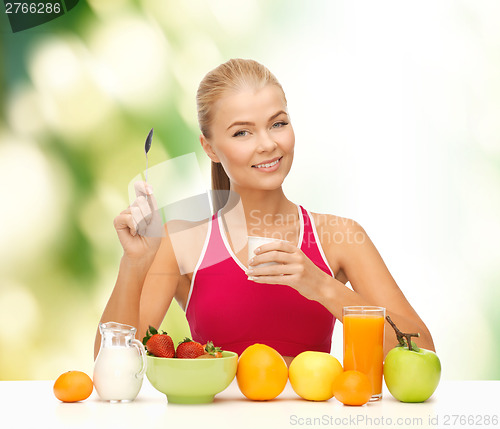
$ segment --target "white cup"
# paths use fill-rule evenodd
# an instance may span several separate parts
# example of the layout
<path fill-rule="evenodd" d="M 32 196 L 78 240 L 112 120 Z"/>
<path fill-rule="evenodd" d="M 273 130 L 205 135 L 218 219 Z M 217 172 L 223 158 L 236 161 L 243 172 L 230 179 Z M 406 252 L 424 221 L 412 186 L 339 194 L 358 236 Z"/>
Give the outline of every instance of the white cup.
<path fill-rule="evenodd" d="M 269 243 L 278 241 L 287 242 L 286 240 L 282 240 L 269 237 L 248 236 L 248 261 L 255 256 L 255 250 L 262 245 Z M 262 267 L 265 266 L 277 264 L 277 262 L 267 262 L 269 263 L 264 263 L 257 265 Z"/>

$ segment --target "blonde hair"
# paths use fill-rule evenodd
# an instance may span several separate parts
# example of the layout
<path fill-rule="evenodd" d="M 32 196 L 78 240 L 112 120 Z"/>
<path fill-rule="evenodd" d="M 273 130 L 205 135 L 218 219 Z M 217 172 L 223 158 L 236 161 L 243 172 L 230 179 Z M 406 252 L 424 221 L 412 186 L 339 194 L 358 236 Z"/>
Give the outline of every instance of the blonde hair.
<path fill-rule="evenodd" d="M 246 88 L 250 88 L 258 90 L 270 84 L 278 87 L 282 92 L 285 105 L 286 105 L 286 98 L 282 87 L 274 75 L 263 65 L 253 60 L 236 58 L 238 59 L 232 59 L 220 65 L 205 75 L 198 88 L 196 100 L 197 100 L 198 121 L 200 129 L 203 134 L 207 139 L 211 138 L 210 127 L 212 123 L 214 115 L 214 106 L 217 101 L 229 92 L 236 92 Z M 217 210 L 223 207 L 226 203 L 229 195 L 230 183 L 229 178 L 223 168 L 221 163 L 216 163 L 212 161 L 211 171 L 212 175 L 212 188 L 215 192 L 214 199 L 214 209 Z M 225 190 L 229 192 L 219 192 Z"/>

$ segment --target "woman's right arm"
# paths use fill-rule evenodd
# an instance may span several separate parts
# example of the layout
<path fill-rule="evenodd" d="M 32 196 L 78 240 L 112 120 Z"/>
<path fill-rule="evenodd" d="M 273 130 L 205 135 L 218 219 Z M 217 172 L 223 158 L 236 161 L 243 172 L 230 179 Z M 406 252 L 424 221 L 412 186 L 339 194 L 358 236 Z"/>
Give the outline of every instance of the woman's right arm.
<path fill-rule="evenodd" d="M 175 293 L 180 276 L 178 265 L 166 227 L 162 225 L 156 202 L 150 188 L 146 191 L 144 182 L 135 183 L 137 198 L 132 205 L 117 216 L 114 221 L 114 225 L 123 248 L 124 252 L 121 260 L 116 283 L 102 316 L 100 322 L 114 321 L 134 326 L 138 329 L 137 336 L 141 339 L 149 324 L 157 326 L 163 318 Z M 94 349 L 94 360 L 99 352 L 101 337 L 98 329 L 96 335 Z M 141 296 L 142 298 L 142 309 L 146 306 L 147 310 L 141 313 Z"/>

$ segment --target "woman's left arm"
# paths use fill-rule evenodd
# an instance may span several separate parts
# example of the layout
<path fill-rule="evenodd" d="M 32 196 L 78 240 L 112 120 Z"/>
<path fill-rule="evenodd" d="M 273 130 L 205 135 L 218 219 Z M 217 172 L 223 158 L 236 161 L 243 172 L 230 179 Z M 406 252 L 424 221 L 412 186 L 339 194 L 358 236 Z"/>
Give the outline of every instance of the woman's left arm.
<path fill-rule="evenodd" d="M 376 248 L 362 227 L 351 219 L 346 222 L 324 222 L 320 236 L 325 255 L 331 267 L 333 260 L 345 274 L 353 289 L 348 288 L 345 284 L 322 271 L 299 248 L 287 243 L 271 243 L 261 246 L 261 252 L 255 257 L 252 265 L 273 261 L 280 263 L 280 265 L 261 267 L 255 266 L 249 274 L 255 282 L 285 284 L 294 288 L 306 298 L 316 300 L 326 307 L 338 320 L 342 321 L 342 310 L 344 306 L 362 305 L 372 305 L 386 307 L 386 312 L 402 332 L 419 332 L 418 346 L 435 351 L 431 334 L 424 323 L 409 303 L 393 278 Z M 384 355 L 398 343 L 392 328 L 386 321 Z"/>
<path fill-rule="evenodd" d="M 341 315 L 343 305 L 372 305 L 385 307 L 387 313 L 402 332 L 419 332 L 420 336 L 417 342 L 420 347 L 435 351 L 433 340 L 428 328 L 408 301 L 392 276 L 378 251 L 364 229 L 356 222 L 351 220 L 342 226 L 344 238 L 337 249 L 333 249 L 338 243 L 325 243 L 324 248 L 326 258 L 330 261 L 334 252 L 340 268 L 345 274 L 353 289 L 351 290 L 340 282 L 331 282 L 331 286 L 325 285 L 321 290 L 323 304 L 333 312 Z M 386 321 L 385 338 L 385 354 L 398 344 L 395 333 L 391 326 Z"/>

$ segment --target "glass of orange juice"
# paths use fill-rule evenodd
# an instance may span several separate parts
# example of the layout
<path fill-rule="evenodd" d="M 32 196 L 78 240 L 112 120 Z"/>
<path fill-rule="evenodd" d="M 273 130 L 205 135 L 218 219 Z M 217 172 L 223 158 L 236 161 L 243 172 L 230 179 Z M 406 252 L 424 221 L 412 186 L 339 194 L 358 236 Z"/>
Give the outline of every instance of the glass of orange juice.
<path fill-rule="evenodd" d="M 343 318 L 344 370 L 356 370 L 365 373 L 371 381 L 372 387 L 372 396 L 370 401 L 379 401 L 382 397 L 383 357 L 384 340 L 385 308 L 373 306 L 349 306 L 343 308 Z"/>

